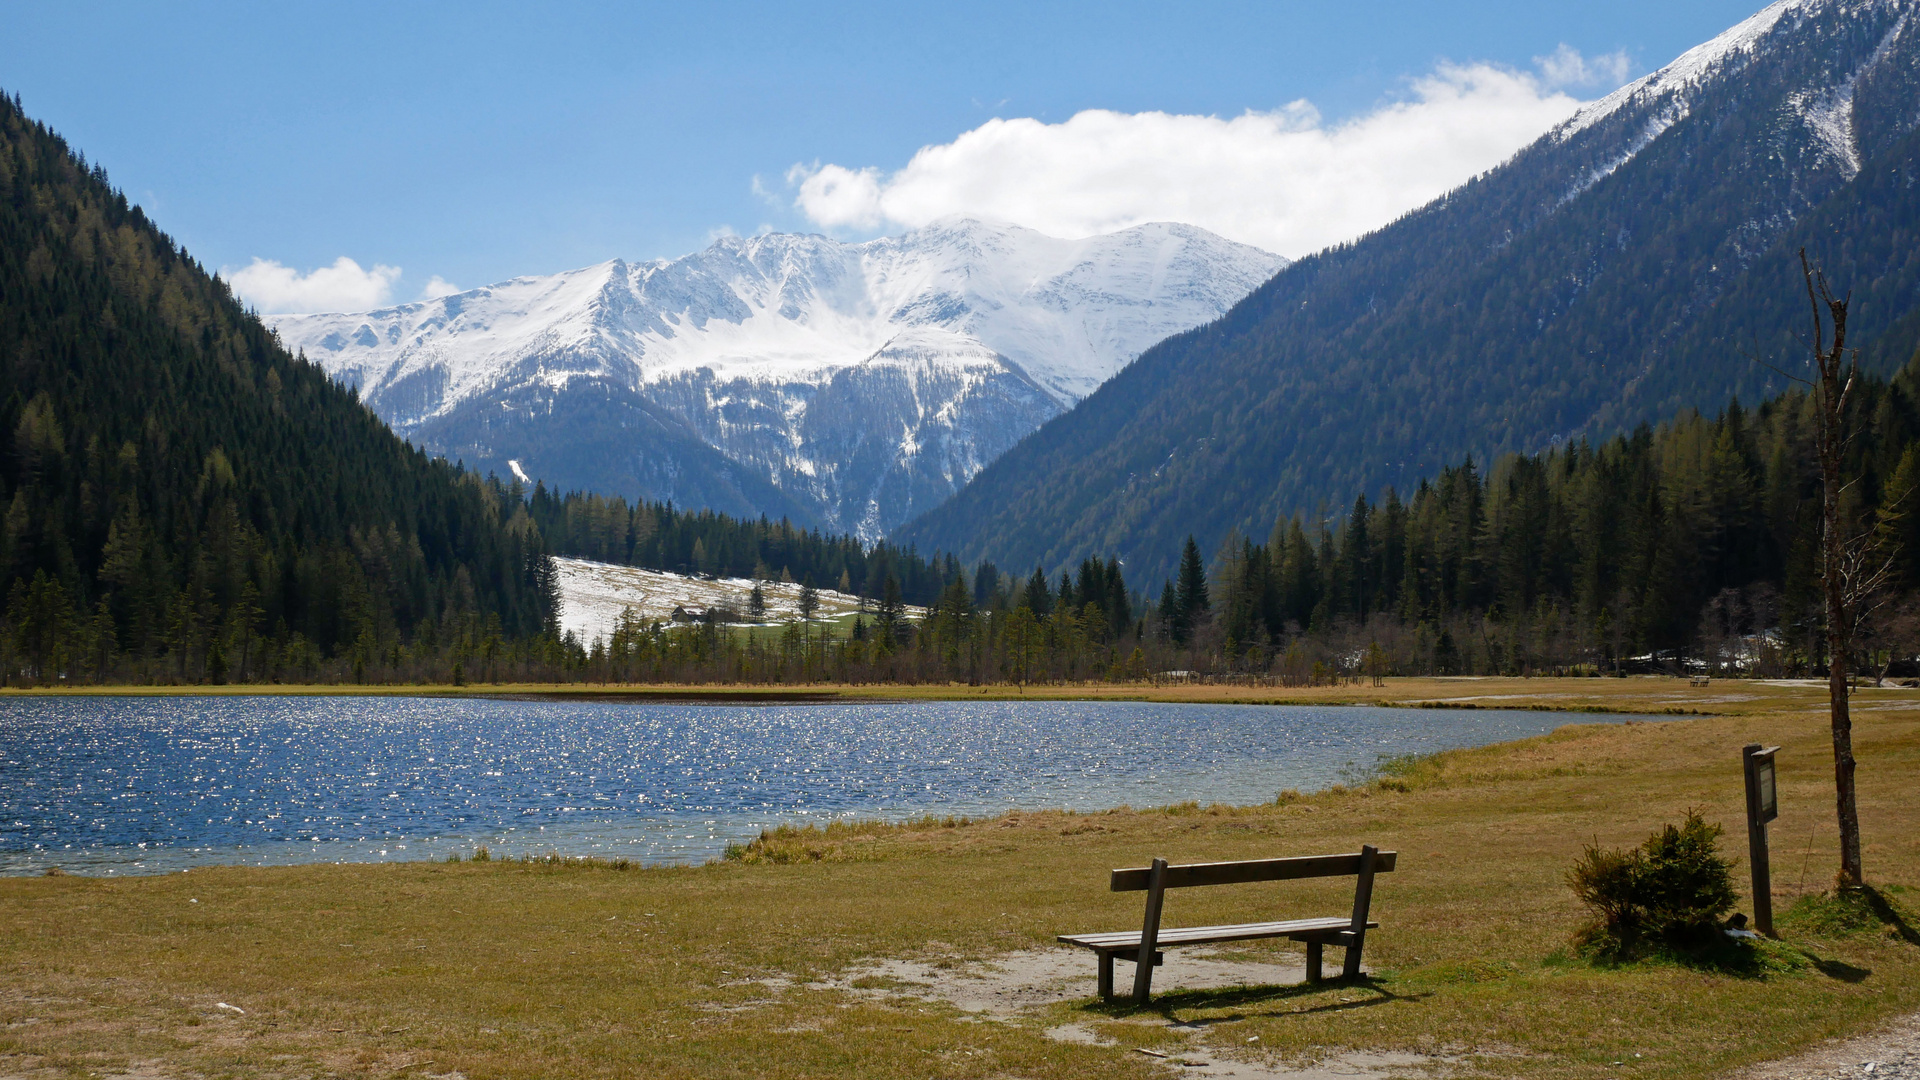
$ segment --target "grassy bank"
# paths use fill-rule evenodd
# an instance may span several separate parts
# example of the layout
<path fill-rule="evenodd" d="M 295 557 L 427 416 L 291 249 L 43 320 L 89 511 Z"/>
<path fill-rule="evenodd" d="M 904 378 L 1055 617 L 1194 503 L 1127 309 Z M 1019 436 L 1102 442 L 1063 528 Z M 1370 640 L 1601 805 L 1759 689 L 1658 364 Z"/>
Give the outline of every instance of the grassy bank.
<path fill-rule="evenodd" d="M 1435 680 L 1298 693 L 1299 698 L 1717 712 L 1660 723 L 1570 726 L 1539 740 L 1443 755 L 1366 785 L 1251 807 L 1022 814 L 981 822 L 785 833 L 762 841 L 742 860 L 695 868 L 643 869 L 517 861 L 205 870 L 146 879 L 0 878 L 0 1075 L 271 1076 L 354 1075 L 577 1076 L 1146 1077 L 1170 1074 L 1136 1047 L 1278 1063 L 1304 1061 L 1360 1046 L 1451 1056 L 1456 1073 L 1551 1077 L 1699 1077 L 1920 1007 L 1920 948 L 1873 923 L 1852 927 L 1814 900 L 1836 863 L 1824 712 L 1817 688 L 1643 680 L 1487 680 Z M 1364 840 L 1400 851 L 1400 870 L 1380 882 L 1366 984 L 1174 992 L 1143 1013 L 1074 1001 L 1001 1022 L 973 1022 L 950 1006 L 832 980 L 874 958 L 965 960 L 1046 946 L 1054 934 L 1137 925 L 1139 896 L 1105 892 L 1105 870 L 1162 855 L 1178 861 L 1351 850 Z M 1744 855 L 1738 746 L 1748 741 L 1780 742 L 1781 816 L 1773 828 L 1777 903 L 1787 935 L 1755 976 L 1661 964 L 1599 969 L 1568 956 L 1568 940 L 1583 918 L 1560 876 L 1585 843 L 1631 844 L 1694 805 L 1730 827 L 1728 847 Z M 1856 707 L 1866 868 L 1913 919 L 1920 887 L 1920 693 L 1862 692 Z M 1168 900 L 1169 924 L 1342 912 L 1347 885 L 1294 883 L 1191 891 Z M 1108 1045 L 1058 1042 L 1045 1029 L 1070 1022 Z M 1218 700 L 1224 688 L 1179 687 L 1154 696 Z"/>

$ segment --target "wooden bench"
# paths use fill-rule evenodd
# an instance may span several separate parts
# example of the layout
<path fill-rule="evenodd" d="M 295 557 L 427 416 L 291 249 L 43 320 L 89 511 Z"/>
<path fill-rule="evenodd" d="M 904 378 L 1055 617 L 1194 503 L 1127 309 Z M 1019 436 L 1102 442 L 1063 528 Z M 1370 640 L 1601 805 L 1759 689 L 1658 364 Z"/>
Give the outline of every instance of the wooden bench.
<path fill-rule="evenodd" d="M 1323 945 L 1335 944 L 1345 948 L 1343 978 L 1358 977 L 1366 931 L 1379 925 L 1369 920 L 1374 874 L 1394 871 L 1397 853 L 1365 845 L 1359 853 L 1334 855 L 1175 865 L 1156 857 L 1150 867 L 1111 870 L 1110 890 L 1148 892 L 1142 930 L 1058 936 L 1057 941 L 1093 950 L 1098 958 L 1098 989 L 1103 1000 L 1113 999 L 1113 961 L 1117 956 L 1136 963 L 1133 999 L 1143 1005 L 1149 1000 L 1153 967 L 1164 963 L 1163 947 L 1285 937 L 1307 945 L 1307 981 L 1320 982 Z M 1165 890 L 1176 888 L 1352 875 L 1358 878 L 1350 916 L 1165 929 L 1160 924 Z"/>

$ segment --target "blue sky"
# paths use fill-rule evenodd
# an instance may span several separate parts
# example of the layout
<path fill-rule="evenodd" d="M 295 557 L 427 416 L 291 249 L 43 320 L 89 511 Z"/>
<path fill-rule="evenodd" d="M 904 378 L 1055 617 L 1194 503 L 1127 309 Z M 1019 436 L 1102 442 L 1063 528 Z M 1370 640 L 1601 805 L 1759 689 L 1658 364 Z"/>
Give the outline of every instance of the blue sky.
<path fill-rule="evenodd" d="M 70 139 L 208 266 L 241 268 L 260 258 L 302 273 L 346 257 L 368 273 L 383 265 L 387 295 L 408 300 L 436 278 L 466 286 L 604 260 L 683 255 L 726 230 L 823 229 L 849 238 L 896 231 L 940 212 L 983 212 L 1062 232 L 1178 215 L 1272 249 L 1308 246 L 1454 178 L 1563 110 L 1657 66 L 1751 14 L 1755 0 L 1560 4 L 1504 2 L 1471 4 L 804 4 L 4 4 L 0 86 Z M 1413 130 L 1448 139 L 1448 123 L 1493 139 L 1362 206 L 1317 206 L 1312 193 L 1400 175 L 1437 156 L 1425 150 L 1404 166 L 1390 157 Z M 1181 160 L 1214 153 L 1247 174 L 1189 212 Z M 1273 190 L 1292 216 L 1242 219 L 1226 208 Z M 1122 145 L 1120 155 L 1083 169 L 1091 150 Z M 1348 172 L 1297 173 L 1291 156 Z M 1426 104 L 1446 123 L 1406 109 Z"/>

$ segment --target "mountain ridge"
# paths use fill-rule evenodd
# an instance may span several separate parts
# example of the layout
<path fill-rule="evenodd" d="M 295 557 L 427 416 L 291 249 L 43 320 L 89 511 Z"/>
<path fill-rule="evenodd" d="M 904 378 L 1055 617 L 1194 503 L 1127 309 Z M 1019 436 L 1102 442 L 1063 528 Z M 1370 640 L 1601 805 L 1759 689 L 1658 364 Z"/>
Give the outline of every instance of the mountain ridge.
<path fill-rule="evenodd" d="M 873 539 L 946 497 L 1021 436 L 1066 408 L 1167 333 L 1210 320 L 1286 261 L 1185 224 L 1152 224 L 1076 241 L 1005 224 L 950 217 L 905 234 L 852 245 L 812 233 L 727 237 L 682 259 L 605 263 L 370 312 L 269 316 L 285 341 L 352 386 L 401 433 L 433 451 L 504 472 L 510 459 L 551 484 L 707 506 L 733 514 L 776 513 Z"/>
<path fill-rule="evenodd" d="M 1587 107 L 1501 166 L 1366 237 L 1296 261 L 1214 323 L 1164 341 L 983 471 L 946 505 L 896 531 L 895 539 L 1005 566 L 1059 568 L 1095 552 L 1120 552 L 1136 581 L 1164 576 L 1189 531 L 1210 547 L 1232 530 L 1263 536 L 1277 518 L 1417 484 L 1449 463 L 1613 433 L 1693 405 L 1714 408 L 1734 395 L 1757 401 L 1785 383 L 1753 355 L 1783 367 L 1795 358 L 1797 246 L 1809 246 L 1836 277 L 1857 287 L 1856 325 L 1871 365 L 1886 371 L 1906 358 L 1920 330 L 1913 249 L 1920 233 L 1912 198 L 1920 28 L 1910 1 L 1778 3 L 1664 68 Z M 1833 116 L 1844 89 L 1847 155 L 1836 152 Z"/>

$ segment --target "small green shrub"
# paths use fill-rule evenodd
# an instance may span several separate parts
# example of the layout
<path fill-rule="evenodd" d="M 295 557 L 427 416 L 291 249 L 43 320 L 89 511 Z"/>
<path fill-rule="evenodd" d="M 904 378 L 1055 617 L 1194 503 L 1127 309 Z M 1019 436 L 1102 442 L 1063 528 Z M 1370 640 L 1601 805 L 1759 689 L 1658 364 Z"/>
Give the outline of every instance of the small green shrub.
<path fill-rule="evenodd" d="M 1646 864 L 1640 875 L 1640 901 L 1650 927 L 1663 935 L 1696 937 L 1713 932 L 1738 900 L 1732 877 L 1733 862 L 1718 855 L 1717 842 L 1724 829 L 1718 824 L 1707 824 L 1697 811 L 1690 810 L 1681 826 L 1669 824 L 1642 845 Z"/>
<path fill-rule="evenodd" d="M 1720 856 L 1716 845 L 1723 828 L 1705 821 L 1697 810 L 1689 810 L 1680 825 L 1669 824 L 1633 850 L 1588 847 L 1566 874 L 1567 883 L 1581 901 L 1594 911 L 1599 919 L 1579 936 L 1587 950 L 1624 958 L 1652 948 L 1691 948 L 1718 943 L 1719 923 L 1736 902 L 1731 861 Z"/>
<path fill-rule="evenodd" d="M 1635 929 L 1641 915 L 1636 903 L 1639 877 L 1645 865 L 1644 856 L 1637 850 L 1605 849 L 1590 845 L 1567 873 L 1567 881 L 1578 899 L 1599 914 L 1601 927 L 1612 936 L 1624 937 Z"/>
<path fill-rule="evenodd" d="M 475 850 L 470 858 L 471 862 L 487 862 L 491 861 L 491 854 L 489 850 L 486 846 L 479 846 Z"/>

